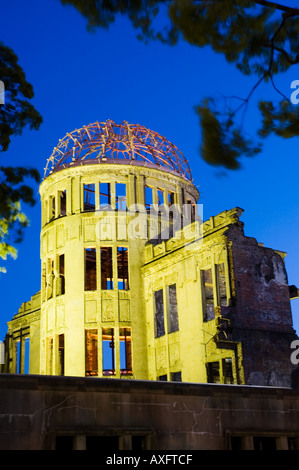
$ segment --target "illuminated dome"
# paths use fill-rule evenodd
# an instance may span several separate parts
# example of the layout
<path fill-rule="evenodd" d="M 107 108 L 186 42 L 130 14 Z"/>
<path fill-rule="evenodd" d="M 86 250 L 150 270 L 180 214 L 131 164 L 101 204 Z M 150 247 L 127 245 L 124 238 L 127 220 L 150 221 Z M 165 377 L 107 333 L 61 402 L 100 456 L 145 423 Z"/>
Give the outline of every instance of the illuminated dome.
<path fill-rule="evenodd" d="M 52 173 L 67 167 L 84 164 L 105 163 L 123 163 L 153 165 L 179 174 L 188 180 L 192 181 L 191 172 L 187 160 L 176 146 L 157 133 L 138 124 L 129 124 L 125 121 L 121 124 L 117 124 L 111 120 L 104 122 L 96 122 L 75 130 L 66 134 L 64 138 L 59 140 L 58 145 L 54 148 L 52 153 L 47 162 L 45 170 L 44 177 L 48 176 Z"/>

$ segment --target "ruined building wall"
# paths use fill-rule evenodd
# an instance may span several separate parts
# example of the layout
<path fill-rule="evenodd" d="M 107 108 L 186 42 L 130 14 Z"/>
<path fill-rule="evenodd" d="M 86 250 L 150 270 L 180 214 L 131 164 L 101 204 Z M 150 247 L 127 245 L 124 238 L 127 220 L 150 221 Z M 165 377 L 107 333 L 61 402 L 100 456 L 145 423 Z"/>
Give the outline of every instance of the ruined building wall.
<path fill-rule="evenodd" d="M 260 244 L 253 238 L 245 237 L 243 233 L 243 224 L 239 223 L 230 227 L 226 234 L 230 243 L 232 256 L 235 294 L 234 295 L 233 309 L 230 313 L 231 324 L 235 337 L 242 342 L 243 356 L 246 383 L 258 385 L 289 386 L 289 379 L 292 366 L 290 359 L 290 344 L 297 337 L 293 328 L 291 307 L 287 275 L 284 262 L 285 253 L 275 251 Z"/>
<path fill-rule="evenodd" d="M 149 374 L 150 379 L 172 380 L 175 373 L 180 372 L 182 381 L 193 382 L 244 383 L 241 344 L 228 338 L 222 338 L 218 342 L 218 336 L 220 321 L 232 304 L 232 282 L 227 241 L 223 234 L 228 224 L 234 222 L 236 210 L 221 213 L 213 222 L 209 221 L 199 226 L 196 222 L 181 232 L 176 233 L 175 237 L 156 246 L 149 245 L 145 246 L 144 264 L 142 268 L 147 321 L 149 360 Z M 176 307 L 177 323 L 175 331 L 171 331 L 171 313 L 173 309 L 170 300 L 170 289 L 176 290 Z"/>
<path fill-rule="evenodd" d="M 226 383 L 279 386 L 289 386 L 292 365 L 290 359 L 290 344 L 296 337 L 293 327 L 287 278 L 282 253 L 264 247 L 253 238 L 244 236 L 242 223 L 239 219 L 242 212 L 238 207 L 212 217 L 201 225 L 197 222 L 188 225 L 172 237 L 161 242 L 149 242 L 144 238 L 119 240 L 114 228 L 119 212 L 111 211 L 107 220 L 102 211 L 79 211 L 68 217 L 56 217 L 50 222 L 45 219 L 42 234 L 42 260 L 46 270 L 42 275 L 42 291 L 23 305 L 10 323 L 7 338 L 7 361 L 4 372 L 24 372 L 26 346 L 25 342 L 30 338 L 30 373 L 39 374 L 70 375 L 99 377 L 103 376 L 171 381 Z M 103 286 L 101 247 L 111 247 L 113 288 L 107 289 L 107 269 Z M 118 276 L 117 254 L 119 245 L 128 247 L 128 283 Z M 95 248 L 92 274 L 86 278 L 86 248 Z M 114 365 L 104 365 L 104 355 L 114 353 Z M 104 236 L 97 238 L 98 223 L 102 223 Z M 58 261 L 64 253 L 63 271 Z M 142 219 L 134 214 L 139 226 Z M 82 181 L 76 185 L 82 189 Z"/>
<path fill-rule="evenodd" d="M 202 227 L 203 231 L 187 241 L 183 235 L 154 247 L 146 246 L 143 273 L 147 320 L 150 378 L 170 380 L 174 369 L 182 371 L 182 381 L 192 381 L 279 386 L 289 386 L 293 366 L 290 360 L 291 344 L 296 337 L 293 327 L 289 291 L 283 254 L 262 246 L 254 238 L 246 237 L 243 232 L 243 224 L 239 219 L 242 210 L 237 208 L 221 213 L 205 222 Z M 168 293 L 171 285 L 175 285 L 178 317 L 178 327 L 175 333 L 169 331 L 169 306 Z"/>
<path fill-rule="evenodd" d="M 29 301 L 23 303 L 20 307 L 17 313 L 8 324 L 8 329 L 5 341 L 5 363 L 3 368 L 3 372 L 12 373 L 23 373 L 38 374 L 40 369 L 40 318 L 41 296 L 39 291 L 37 294 L 33 295 Z"/>

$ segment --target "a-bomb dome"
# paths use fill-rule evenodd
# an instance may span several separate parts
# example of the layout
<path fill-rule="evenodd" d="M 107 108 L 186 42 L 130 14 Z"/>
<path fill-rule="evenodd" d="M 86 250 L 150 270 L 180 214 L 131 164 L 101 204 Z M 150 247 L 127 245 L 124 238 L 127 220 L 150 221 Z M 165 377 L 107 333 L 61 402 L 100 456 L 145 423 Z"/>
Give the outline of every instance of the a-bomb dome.
<path fill-rule="evenodd" d="M 176 146 L 160 135 L 156 132 L 148 129 L 138 124 L 128 124 L 125 120 L 122 124 L 117 124 L 110 119 L 105 122 L 96 122 L 83 127 L 66 134 L 64 138 L 60 139 L 47 161 L 44 177 L 46 177 L 52 173 L 67 167 L 84 164 L 105 163 L 121 163 L 144 164 L 153 165 L 179 174 L 191 182 L 192 180 L 190 168 L 187 160 L 182 153 Z"/>

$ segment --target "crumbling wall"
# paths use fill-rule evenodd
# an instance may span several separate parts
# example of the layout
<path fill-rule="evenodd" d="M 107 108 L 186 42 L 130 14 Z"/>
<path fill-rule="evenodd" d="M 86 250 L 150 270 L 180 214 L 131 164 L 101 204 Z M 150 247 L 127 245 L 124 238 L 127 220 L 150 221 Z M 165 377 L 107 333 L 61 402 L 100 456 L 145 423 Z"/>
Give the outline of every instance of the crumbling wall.
<path fill-rule="evenodd" d="M 253 238 L 245 237 L 241 225 L 236 224 L 230 227 L 227 233 L 228 239 L 231 243 L 232 263 L 232 272 L 234 283 L 233 307 L 230 311 L 231 323 L 234 338 L 242 342 L 243 359 L 246 384 L 288 386 L 290 374 L 293 367 L 290 358 L 291 351 L 290 346 L 292 341 L 297 338 L 292 323 L 292 316 L 287 275 L 282 255 L 272 249 L 267 248 L 260 244 Z"/>

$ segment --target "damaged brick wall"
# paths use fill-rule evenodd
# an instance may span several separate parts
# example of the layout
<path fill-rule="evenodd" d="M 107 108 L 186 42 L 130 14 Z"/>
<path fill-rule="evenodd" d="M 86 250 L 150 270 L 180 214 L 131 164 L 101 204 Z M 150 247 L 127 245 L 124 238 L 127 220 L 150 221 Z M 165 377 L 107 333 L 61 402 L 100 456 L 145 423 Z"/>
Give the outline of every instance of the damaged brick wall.
<path fill-rule="evenodd" d="M 242 341 L 243 359 L 246 384 L 262 385 L 289 386 L 289 377 L 293 368 L 290 358 L 290 346 L 292 341 L 297 338 L 292 323 L 292 317 L 287 276 L 282 256 L 273 250 L 258 244 L 255 239 L 243 236 L 243 225 L 239 222 L 230 226 L 226 235 L 231 244 L 232 255 L 234 286 L 233 304 L 230 313 L 230 317 L 234 340 Z"/>

